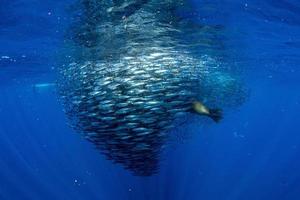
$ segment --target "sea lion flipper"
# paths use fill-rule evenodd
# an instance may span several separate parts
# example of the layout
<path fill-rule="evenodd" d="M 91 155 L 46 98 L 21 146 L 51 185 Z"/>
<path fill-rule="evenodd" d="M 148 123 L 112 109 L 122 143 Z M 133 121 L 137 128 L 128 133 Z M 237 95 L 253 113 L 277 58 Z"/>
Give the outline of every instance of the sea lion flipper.
<path fill-rule="evenodd" d="M 223 117 L 223 113 L 221 109 L 209 109 L 209 114 L 208 116 L 214 120 L 214 121 L 218 123 Z"/>

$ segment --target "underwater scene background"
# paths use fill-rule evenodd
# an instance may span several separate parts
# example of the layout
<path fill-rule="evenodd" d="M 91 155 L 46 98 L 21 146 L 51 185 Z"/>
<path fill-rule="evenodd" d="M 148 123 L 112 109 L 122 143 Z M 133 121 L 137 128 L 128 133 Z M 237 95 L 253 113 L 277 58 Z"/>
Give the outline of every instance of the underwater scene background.
<path fill-rule="evenodd" d="M 152 1 L 103 1 L 89 0 L 75 1 L 1 0 L 0 5 L 0 185 L 0 199 L 58 199 L 153 200 L 213 199 L 235 200 L 266 199 L 295 200 L 300 198 L 300 139 L 299 118 L 300 106 L 300 2 L 291 0 L 237 1 L 218 0 Z M 157 132 L 150 132 L 158 137 L 143 137 L 143 148 L 154 141 L 157 150 L 153 155 L 137 153 L 138 159 L 124 169 L 126 165 L 123 147 L 110 146 L 120 139 L 105 138 L 105 144 L 90 138 L 91 129 L 84 122 L 93 120 L 72 107 L 75 88 L 86 86 L 85 80 L 77 77 L 83 74 L 94 83 L 101 76 L 106 77 L 111 74 L 92 73 L 95 69 L 80 71 L 87 62 L 100 62 L 99 66 L 113 69 L 117 65 L 123 69 L 129 66 L 147 66 L 147 69 L 166 63 L 169 58 L 178 65 L 166 69 L 154 68 L 157 73 L 154 77 L 165 76 L 170 72 L 179 74 L 162 81 L 173 93 L 179 90 L 183 94 L 186 89 L 197 92 L 185 99 L 180 95 L 176 101 L 164 100 L 170 104 L 158 107 L 168 109 L 170 105 L 187 111 L 186 104 L 179 106 L 180 101 L 188 102 L 190 98 L 196 98 L 209 106 L 223 108 L 223 118 L 218 124 L 203 116 L 183 116 L 182 120 L 173 124 L 166 132 L 168 137 Z M 151 163 L 158 163 L 156 173 L 137 174 L 131 172 L 140 168 L 140 157 Z M 173 112 L 149 116 L 157 121 L 169 117 L 173 119 Z M 107 155 L 94 147 L 97 142 L 106 148 Z M 155 84 L 147 77 L 139 83 Z M 164 128 L 154 123 L 155 130 Z M 121 165 L 113 163 L 121 157 Z M 201 80 L 199 85 L 194 85 L 195 80 Z M 118 135 L 118 131 L 111 129 L 112 133 Z M 73 69 L 74 63 L 81 67 Z M 145 9 L 148 13 L 138 14 Z M 123 75 L 117 72 L 114 77 Z M 157 14 L 151 16 L 151 10 Z M 65 101 L 64 96 L 71 100 Z M 155 26 L 148 27 L 153 22 Z"/>

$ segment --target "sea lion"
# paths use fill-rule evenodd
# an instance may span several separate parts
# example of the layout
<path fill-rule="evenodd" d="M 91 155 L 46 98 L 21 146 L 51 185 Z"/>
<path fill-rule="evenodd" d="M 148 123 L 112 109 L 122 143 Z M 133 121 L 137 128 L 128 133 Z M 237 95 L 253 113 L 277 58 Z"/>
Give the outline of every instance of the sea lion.
<path fill-rule="evenodd" d="M 201 115 L 207 116 L 214 120 L 215 122 L 219 122 L 223 117 L 222 114 L 222 110 L 220 109 L 213 109 L 207 108 L 204 104 L 199 101 L 194 101 L 192 104 L 192 111 L 193 111 L 198 114 Z"/>

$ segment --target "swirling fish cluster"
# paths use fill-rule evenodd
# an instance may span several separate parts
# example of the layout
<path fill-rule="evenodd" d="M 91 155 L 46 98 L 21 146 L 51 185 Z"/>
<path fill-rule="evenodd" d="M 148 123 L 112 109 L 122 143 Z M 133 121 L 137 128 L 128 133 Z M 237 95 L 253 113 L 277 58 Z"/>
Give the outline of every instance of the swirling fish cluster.
<path fill-rule="evenodd" d="M 199 80 L 194 70 L 200 70 L 190 66 L 196 62 L 181 55 L 176 54 L 178 59 L 174 60 L 175 55 L 171 55 L 168 49 L 168 55 L 161 53 L 153 53 L 148 56 L 130 57 L 125 57 L 115 63 L 88 62 L 82 63 L 73 63 L 68 68 L 63 71 L 63 75 L 66 79 L 61 83 L 61 95 L 66 107 L 67 114 L 72 119 L 74 127 L 83 133 L 84 137 L 93 143 L 110 159 L 123 165 L 138 175 L 152 175 L 158 168 L 159 155 L 167 136 L 167 130 L 171 128 L 173 120 L 179 115 L 190 110 L 192 101 L 196 96 L 195 89 Z"/>
<path fill-rule="evenodd" d="M 69 49 L 73 54 L 69 63 L 60 68 L 60 77 L 58 82 L 59 92 L 67 114 L 73 127 L 96 146 L 107 158 L 121 164 L 137 175 L 144 176 L 152 175 L 159 169 L 159 157 L 168 136 L 168 132 L 172 127 L 174 119 L 186 112 L 190 112 L 192 101 L 205 96 L 200 89 L 207 74 L 215 69 L 207 64 L 207 59 L 196 59 L 190 52 L 194 44 L 187 45 L 184 40 L 180 41 L 181 37 L 187 33 L 206 33 L 216 29 L 194 27 L 190 30 L 186 23 L 178 21 L 174 14 L 174 7 L 183 1 L 166 0 L 161 2 L 156 0 L 150 1 L 141 0 L 131 1 L 116 1 L 118 6 L 104 5 L 104 1 L 82 0 L 84 7 L 79 24 L 72 29 L 74 33 L 68 41 Z M 206 44 L 213 40 L 202 40 Z M 176 28 L 181 25 L 186 28 L 180 29 Z M 158 5 L 168 5 L 163 7 Z"/>

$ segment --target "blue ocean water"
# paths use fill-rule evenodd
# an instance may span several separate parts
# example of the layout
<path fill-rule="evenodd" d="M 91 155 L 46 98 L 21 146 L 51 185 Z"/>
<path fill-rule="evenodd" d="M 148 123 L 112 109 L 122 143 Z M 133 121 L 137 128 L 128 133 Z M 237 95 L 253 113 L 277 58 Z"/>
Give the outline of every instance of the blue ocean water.
<path fill-rule="evenodd" d="M 136 177 L 121 167 L 108 161 L 92 147 L 90 143 L 83 139 L 70 128 L 55 89 L 57 58 L 64 39 L 64 32 L 70 23 L 68 8 L 74 1 L 1 0 L 0 5 L 0 161 L 0 199 L 24 200 L 47 199 L 135 200 L 170 200 L 196 200 L 200 199 L 211 200 L 246 200 L 250 199 L 293 200 L 300 199 L 300 131 L 299 127 L 300 99 L 300 1 L 292 0 L 237 1 L 217 0 L 210 1 L 198 0 L 190 0 L 195 10 L 201 17 L 194 20 L 202 24 L 209 24 L 226 26 L 226 49 L 228 58 L 243 71 L 243 77 L 250 93 L 244 104 L 226 112 L 222 123 L 198 127 L 199 123 L 189 125 L 189 131 L 194 133 L 182 143 L 176 144 L 165 153 L 159 174 L 149 177 Z M 190 13 L 183 13 L 179 15 L 189 17 Z"/>

